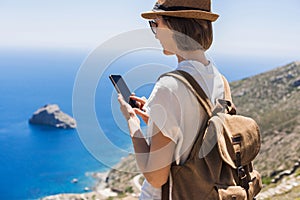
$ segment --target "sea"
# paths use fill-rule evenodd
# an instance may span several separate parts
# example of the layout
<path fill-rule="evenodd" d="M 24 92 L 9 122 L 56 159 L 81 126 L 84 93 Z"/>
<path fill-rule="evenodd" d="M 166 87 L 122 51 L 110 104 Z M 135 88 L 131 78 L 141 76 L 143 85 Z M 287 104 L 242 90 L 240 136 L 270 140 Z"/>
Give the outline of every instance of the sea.
<path fill-rule="evenodd" d="M 161 52 L 138 52 L 115 59 L 108 65 L 101 65 L 101 55 L 99 59 L 99 63 L 95 62 L 95 68 L 99 69 L 97 73 L 101 72 L 94 94 L 94 112 L 106 140 L 100 141 L 93 145 L 101 147 L 101 158 L 107 158 L 103 160 L 93 153 L 92 149 L 82 136 L 86 133 L 80 133 L 75 129 L 58 129 L 46 126 L 32 125 L 27 121 L 37 109 L 47 104 L 58 104 L 62 111 L 72 116 L 74 111 L 73 98 L 76 83 L 81 84 L 89 84 L 89 77 L 83 82 L 77 82 L 78 78 L 89 59 L 92 51 L 82 51 L 71 49 L 56 49 L 2 48 L 0 52 L 0 199 L 38 199 L 45 196 L 63 193 L 79 193 L 88 192 L 84 189 L 92 189 L 97 181 L 88 174 L 92 172 L 103 172 L 108 170 L 119 162 L 121 158 L 132 152 L 132 146 L 130 138 L 126 131 L 126 123 L 122 118 L 116 102 L 116 93 L 108 77 L 111 73 L 126 75 L 128 81 L 130 73 L 137 80 L 143 80 L 137 85 L 129 84 L 130 89 L 140 96 L 148 97 L 157 78 L 157 74 L 176 67 L 176 58 L 163 56 Z M 249 59 L 249 56 L 239 57 L 217 55 L 213 57 L 213 61 L 222 73 L 231 81 L 242 79 L 294 61 L 289 59 L 274 57 L 275 58 L 261 56 L 257 59 Z M 105 151 L 106 145 L 112 145 L 123 151 Z M 156 71 L 146 70 L 157 64 Z M 86 121 L 85 126 L 91 129 L 93 125 Z M 77 179 L 78 183 L 73 183 L 72 179 Z"/>

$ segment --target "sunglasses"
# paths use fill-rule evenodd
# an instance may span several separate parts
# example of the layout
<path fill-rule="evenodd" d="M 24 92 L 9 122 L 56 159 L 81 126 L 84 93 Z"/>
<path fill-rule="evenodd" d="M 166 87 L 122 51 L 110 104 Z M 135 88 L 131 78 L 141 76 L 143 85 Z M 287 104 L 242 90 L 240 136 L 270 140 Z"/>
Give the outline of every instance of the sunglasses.
<path fill-rule="evenodd" d="M 156 21 L 154 20 L 150 20 L 149 23 L 150 27 L 152 31 L 156 36 L 157 33 L 157 29 L 158 25 Z"/>

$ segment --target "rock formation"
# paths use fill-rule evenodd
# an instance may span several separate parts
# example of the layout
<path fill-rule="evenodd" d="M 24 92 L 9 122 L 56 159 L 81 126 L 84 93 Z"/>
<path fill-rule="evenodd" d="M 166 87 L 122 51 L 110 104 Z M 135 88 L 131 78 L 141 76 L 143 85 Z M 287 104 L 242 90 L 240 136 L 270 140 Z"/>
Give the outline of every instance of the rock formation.
<path fill-rule="evenodd" d="M 70 116 L 66 114 L 61 111 L 58 105 L 54 104 L 48 104 L 38 109 L 29 120 L 29 123 L 33 124 L 46 125 L 52 126 L 58 128 L 62 128 L 67 129 L 72 128 L 76 128 L 76 121 Z"/>

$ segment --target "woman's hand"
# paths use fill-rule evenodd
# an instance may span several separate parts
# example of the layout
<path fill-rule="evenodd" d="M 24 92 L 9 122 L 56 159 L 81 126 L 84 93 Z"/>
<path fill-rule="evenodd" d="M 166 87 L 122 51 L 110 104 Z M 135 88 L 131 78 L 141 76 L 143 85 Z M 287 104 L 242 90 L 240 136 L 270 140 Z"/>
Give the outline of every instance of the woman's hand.
<path fill-rule="evenodd" d="M 131 99 L 136 101 L 137 105 L 140 108 L 133 108 L 133 109 L 135 113 L 136 114 L 140 116 L 147 125 L 148 123 L 149 115 L 145 112 L 144 108 L 143 108 L 147 100 L 145 97 L 140 97 L 142 98 L 135 96 L 133 93 L 130 97 Z"/>
<path fill-rule="evenodd" d="M 122 111 L 123 115 L 125 118 L 127 120 L 130 133 L 131 137 L 132 135 L 132 138 L 136 131 L 140 129 L 140 121 L 138 117 L 136 116 L 135 112 L 131 106 L 123 99 L 122 95 L 119 94 L 118 96 L 118 100 L 120 104 L 120 110 Z"/>

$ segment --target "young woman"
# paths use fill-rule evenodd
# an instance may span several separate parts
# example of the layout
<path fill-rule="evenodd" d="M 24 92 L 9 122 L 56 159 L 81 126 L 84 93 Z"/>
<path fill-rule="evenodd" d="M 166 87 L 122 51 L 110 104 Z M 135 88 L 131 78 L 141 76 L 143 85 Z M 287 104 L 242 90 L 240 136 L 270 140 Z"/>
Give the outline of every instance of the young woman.
<path fill-rule="evenodd" d="M 133 108 L 123 100 L 122 96 L 118 97 L 122 112 L 127 121 L 135 152 L 138 166 L 145 178 L 142 188 L 140 199 L 161 199 L 161 186 L 165 184 L 169 178 L 171 182 L 170 172 L 171 164 L 174 160 L 179 165 L 185 162 L 189 154 L 198 132 L 199 128 L 203 122 L 205 112 L 198 102 L 196 97 L 192 93 L 181 81 L 169 76 L 164 76 L 158 80 L 148 100 L 134 96 L 130 97 L 138 102 L 140 109 Z M 156 38 L 160 41 L 165 55 L 176 55 L 178 62 L 177 69 L 188 72 L 197 82 L 202 88 L 210 100 L 212 105 L 215 105 L 216 99 L 224 97 L 224 86 L 221 75 L 211 61 L 209 61 L 205 55 L 205 51 L 211 46 L 213 36 L 211 23 L 219 17 L 210 11 L 210 0 L 165 0 L 156 2 L 153 11 L 142 13 L 142 17 L 148 19 L 152 30 Z M 148 126 L 147 133 L 148 138 L 146 139 L 141 132 L 139 119 L 137 115 L 141 116 Z M 172 182 L 169 188 L 172 190 Z"/>

